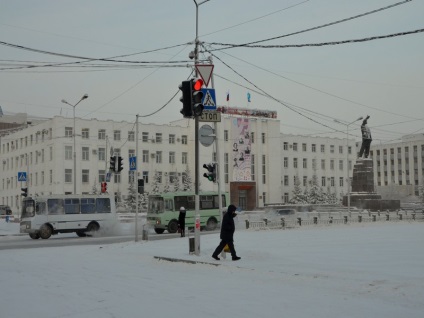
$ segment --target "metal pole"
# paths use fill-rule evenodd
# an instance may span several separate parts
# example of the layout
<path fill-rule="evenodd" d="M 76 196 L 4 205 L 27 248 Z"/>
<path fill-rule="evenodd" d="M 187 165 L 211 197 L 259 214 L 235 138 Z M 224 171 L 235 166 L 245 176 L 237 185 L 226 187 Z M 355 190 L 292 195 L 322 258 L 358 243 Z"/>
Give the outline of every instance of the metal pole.
<path fill-rule="evenodd" d="M 138 162 L 137 164 L 138 158 L 138 120 L 139 116 L 137 113 L 136 118 L 136 168 L 135 175 L 133 175 L 133 179 L 132 181 L 134 186 L 135 182 L 135 179 L 137 179 L 136 188 L 136 205 L 135 224 L 135 242 L 138 242 L 138 208 L 139 202 L 138 183 Z"/>
<path fill-rule="evenodd" d="M 349 125 L 351 124 L 348 124 L 347 127 L 347 142 L 346 140 L 347 147 L 346 151 L 347 155 L 347 168 L 346 166 L 347 172 L 347 177 L 348 195 L 348 213 L 350 217 L 350 185 L 349 168 L 349 153 L 348 148 L 349 148 L 348 144 L 349 136 Z"/>
<path fill-rule="evenodd" d="M 73 156 L 74 162 L 74 194 L 76 194 L 76 133 L 75 116 L 75 110 L 76 106 L 77 105 L 73 106 L 73 132 L 74 132 L 73 136 L 74 150 Z"/>

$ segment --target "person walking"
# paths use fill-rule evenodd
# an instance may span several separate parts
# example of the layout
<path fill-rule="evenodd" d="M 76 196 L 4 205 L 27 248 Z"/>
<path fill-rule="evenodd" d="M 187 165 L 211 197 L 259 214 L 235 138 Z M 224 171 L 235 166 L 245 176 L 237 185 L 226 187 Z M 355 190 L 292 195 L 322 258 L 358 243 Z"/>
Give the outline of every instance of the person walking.
<path fill-rule="evenodd" d="M 222 251 L 227 244 L 230 250 L 232 256 L 232 260 L 235 261 L 242 259 L 237 256 L 234 246 L 233 240 L 233 236 L 235 231 L 234 217 L 236 216 L 236 209 L 237 209 L 235 205 L 229 205 L 227 211 L 223 216 L 221 229 L 220 236 L 221 242 L 215 250 L 211 257 L 217 260 L 221 260 L 218 256 Z"/>
<path fill-rule="evenodd" d="M 372 142 L 371 132 L 367 124 L 367 120 L 371 117 L 368 114 L 367 116 L 363 121 L 362 125 L 361 126 L 362 140 L 362 144 L 360 150 L 359 157 L 360 159 L 364 153 L 366 159 L 369 155 L 371 140 Z"/>
<path fill-rule="evenodd" d="M 179 219 L 178 217 L 179 224 L 181 235 L 181 237 L 185 237 L 185 223 L 186 211 L 184 207 L 182 206 L 179 211 Z"/>

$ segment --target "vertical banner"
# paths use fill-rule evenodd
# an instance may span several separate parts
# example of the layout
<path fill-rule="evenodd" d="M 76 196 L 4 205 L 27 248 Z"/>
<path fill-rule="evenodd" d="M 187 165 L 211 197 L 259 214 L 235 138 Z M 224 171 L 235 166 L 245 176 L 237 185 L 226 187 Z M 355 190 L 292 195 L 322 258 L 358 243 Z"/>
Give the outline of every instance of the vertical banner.
<path fill-rule="evenodd" d="M 232 118 L 232 138 L 233 144 L 232 148 L 233 170 L 233 181 L 251 181 L 251 151 L 250 128 L 250 124 L 249 119 L 245 118 Z"/>

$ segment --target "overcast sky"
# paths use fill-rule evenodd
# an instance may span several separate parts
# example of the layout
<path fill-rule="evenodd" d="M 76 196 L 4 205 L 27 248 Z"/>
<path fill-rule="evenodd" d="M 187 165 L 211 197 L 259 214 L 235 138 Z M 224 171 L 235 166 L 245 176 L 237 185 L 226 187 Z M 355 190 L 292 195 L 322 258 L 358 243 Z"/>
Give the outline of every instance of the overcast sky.
<path fill-rule="evenodd" d="M 256 43 L 260 45 L 284 45 L 335 42 L 424 29 L 424 2 L 395 0 L 287 0 L 281 1 L 211 0 L 199 6 L 199 38 L 213 55 L 216 95 L 218 105 L 256 109 L 276 110 L 281 121 L 281 131 L 285 133 L 338 137 L 345 138 L 346 126 L 337 124 L 334 119 L 349 123 L 359 117 L 369 114 L 374 143 L 383 143 L 398 139 L 403 135 L 413 133 L 424 133 L 423 93 L 424 89 L 424 32 L 366 42 L 309 47 L 281 48 L 248 48 L 244 47 L 216 50 L 223 47 L 215 43 L 243 44 L 282 36 L 346 19 L 345 22 L 274 40 Z M 141 118 L 141 122 L 162 124 L 181 119 L 178 85 L 190 76 L 192 61 L 188 57 L 196 32 L 196 7 L 192 0 L 137 1 L 133 0 L 52 1 L 0 0 L 0 105 L 5 113 L 23 112 L 44 117 L 59 115 L 72 117 L 72 107 L 60 102 L 63 98 L 73 105 L 85 94 L 90 96 L 76 107 L 76 117 L 135 121 L 135 115 L 146 116 L 164 107 L 152 116 Z M 87 59 L 112 58 L 123 61 L 157 62 L 132 64 L 121 62 L 86 61 Z M 401 2 L 406 3 L 358 18 L 353 17 Z M 359 122 L 349 127 L 355 138 L 360 139 Z M 39 66 L 58 63 L 73 63 L 54 67 Z M 210 57 L 211 53 L 200 53 L 201 60 Z M 251 93 L 251 102 L 247 103 L 247 92 Z M 230 102 L 226 101 L 226 92 L 230 92 Z M 67 56 L 50 55 L 56 52 Z"/>

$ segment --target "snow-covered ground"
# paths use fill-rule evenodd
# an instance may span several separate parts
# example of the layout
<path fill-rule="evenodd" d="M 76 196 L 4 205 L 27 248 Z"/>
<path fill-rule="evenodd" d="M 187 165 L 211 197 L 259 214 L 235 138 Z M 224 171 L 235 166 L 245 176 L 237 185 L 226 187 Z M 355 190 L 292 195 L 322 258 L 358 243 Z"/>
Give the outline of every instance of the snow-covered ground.
<path fill-rule="evenodd" d="M 237 229 L 235 236 L 235 247 L 242 260 L 234 262 L 229 258 L 219 261 L 212 260 L 211 254 L 219 242 L 219 234 L 201 235 L 201 256 L 190 255 L 188 239 L 184 238 L 144 242 L 131 242 L 108 245 L 10 250 L 0 250 L 0 317 L 10 318 L 35 317 L 49 318 L 56 317 L 79 318 L 132 317 L 249 317 L 344 318 L 348 317 L 421 318 L 424 312 L 424 222 L 378 222 L 342 225 L 304 227 L 293 230 L 267 230 L 258 231 Z M 194 264 L 157 260 L 155 256 L 211 263 Z M 0 234 L 15 233 L 17 225 L 1 222 Z"/>

